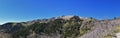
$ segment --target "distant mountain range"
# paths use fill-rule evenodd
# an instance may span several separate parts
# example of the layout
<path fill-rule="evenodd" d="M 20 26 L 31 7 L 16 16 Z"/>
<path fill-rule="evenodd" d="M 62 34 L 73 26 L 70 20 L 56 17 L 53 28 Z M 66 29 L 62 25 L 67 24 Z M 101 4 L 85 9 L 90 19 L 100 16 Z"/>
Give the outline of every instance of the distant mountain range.
<path fill-rule="evenodd" d="M 59 17 L 53 17 L 49 19 L 41 19 L 35 20 L 24 22 L 18 22 L 20 23 L 16 22 L 12 22 L 6 23 L 2 25 L 0 25 L 0 38 L 107 38 L 112 37 L 110 38 L 114 37 L 118 37 L 114 34 L 116 33 L 119 33 L 120 31 L 119 32 L 120 28 L 120 18 L 109 19 L 105 20 L 98 20 L 94 18 L 90 17 L 87 18 L 78 16 L 61 16 Z"/>

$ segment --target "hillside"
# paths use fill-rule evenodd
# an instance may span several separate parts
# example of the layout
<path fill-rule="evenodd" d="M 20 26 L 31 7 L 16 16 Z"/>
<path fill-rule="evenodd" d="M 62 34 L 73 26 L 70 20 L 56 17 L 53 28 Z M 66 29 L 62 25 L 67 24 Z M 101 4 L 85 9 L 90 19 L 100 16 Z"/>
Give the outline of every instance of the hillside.
<path fill-rule="evenodd" d="M 117 33 L 119 33 L 120 28 L 119 24 L 120 26 L 120 20 L 119 18 L 104 20 L 98 20 L 91 17 L 90 18 L 86 18 L 77 16 L 62 16 L 58 17 L 54 17 L 49 19 L 41 19 L 24 22 L 18 22 L 20 23 L 15 22 L 12 22 L 6 23 L 2 25 L 0 25 L 0 38 L 108 38 L 117 37 L 116 34 Z"/>

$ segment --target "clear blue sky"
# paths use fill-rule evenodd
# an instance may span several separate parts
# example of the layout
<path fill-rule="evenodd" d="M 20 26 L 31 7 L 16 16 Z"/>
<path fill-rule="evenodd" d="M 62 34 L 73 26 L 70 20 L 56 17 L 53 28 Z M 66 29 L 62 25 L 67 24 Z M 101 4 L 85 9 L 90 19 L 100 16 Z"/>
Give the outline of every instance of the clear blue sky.
<path fill-rule="evenodd" d="M 48 18 L 57 16 L 66 15 L 76 15 L 86 17 L 93 17 L 98 19 L 102 19 L 107 17 L 108 18 L 112 18 L 118 16 L 120 16 L 120 0 L 0 0 L 0 23 L 8 22 L 13 21 L 26 21 L 36 19 Z"/>

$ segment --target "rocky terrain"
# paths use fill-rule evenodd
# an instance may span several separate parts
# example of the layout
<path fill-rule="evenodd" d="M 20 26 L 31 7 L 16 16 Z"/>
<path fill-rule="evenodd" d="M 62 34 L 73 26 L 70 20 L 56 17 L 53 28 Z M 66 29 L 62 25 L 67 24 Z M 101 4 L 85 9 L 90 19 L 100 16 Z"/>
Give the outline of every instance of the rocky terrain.
<path fill-rule="evenodd" d="M 2 25 L 0 25 L 0 38 L 115 38 L 119 37 L 119 36 L 115 34 L 120 32 L 120 18 L 109 19 L 105 20 L 98 20 L 91 17 L 87 18 L 76 16 L 61 16 L 59 17 L 55 17 L 48 19 L 41 19 L 35 20 L 24 22 L 18 22 L 20 23 L 16 22 L 12 22 L 6 23 Z"/>

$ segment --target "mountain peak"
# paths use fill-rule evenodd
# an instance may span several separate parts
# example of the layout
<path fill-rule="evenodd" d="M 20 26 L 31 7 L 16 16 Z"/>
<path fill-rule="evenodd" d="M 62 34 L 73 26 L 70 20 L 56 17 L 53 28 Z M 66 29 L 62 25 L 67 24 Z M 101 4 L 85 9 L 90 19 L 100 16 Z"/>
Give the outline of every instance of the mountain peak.
<path fill-rule="evenodd" d="M 73 15 L 70 15 L 66 16 L 61 16 L 60 18 L 67 20 L 68 20 L 73 17 L 75 17 Z"/>
<path fill-rule="evenodd" d="M 65 20 L 70 20 L 72 18 L 76 16 L 74 15 L 65 15 L 67 16 L 63 16 L 57 17 Z M 83 19 L 89 19 L 84 17 L 79 16 L 77 16 L 78 18 Z"/>

